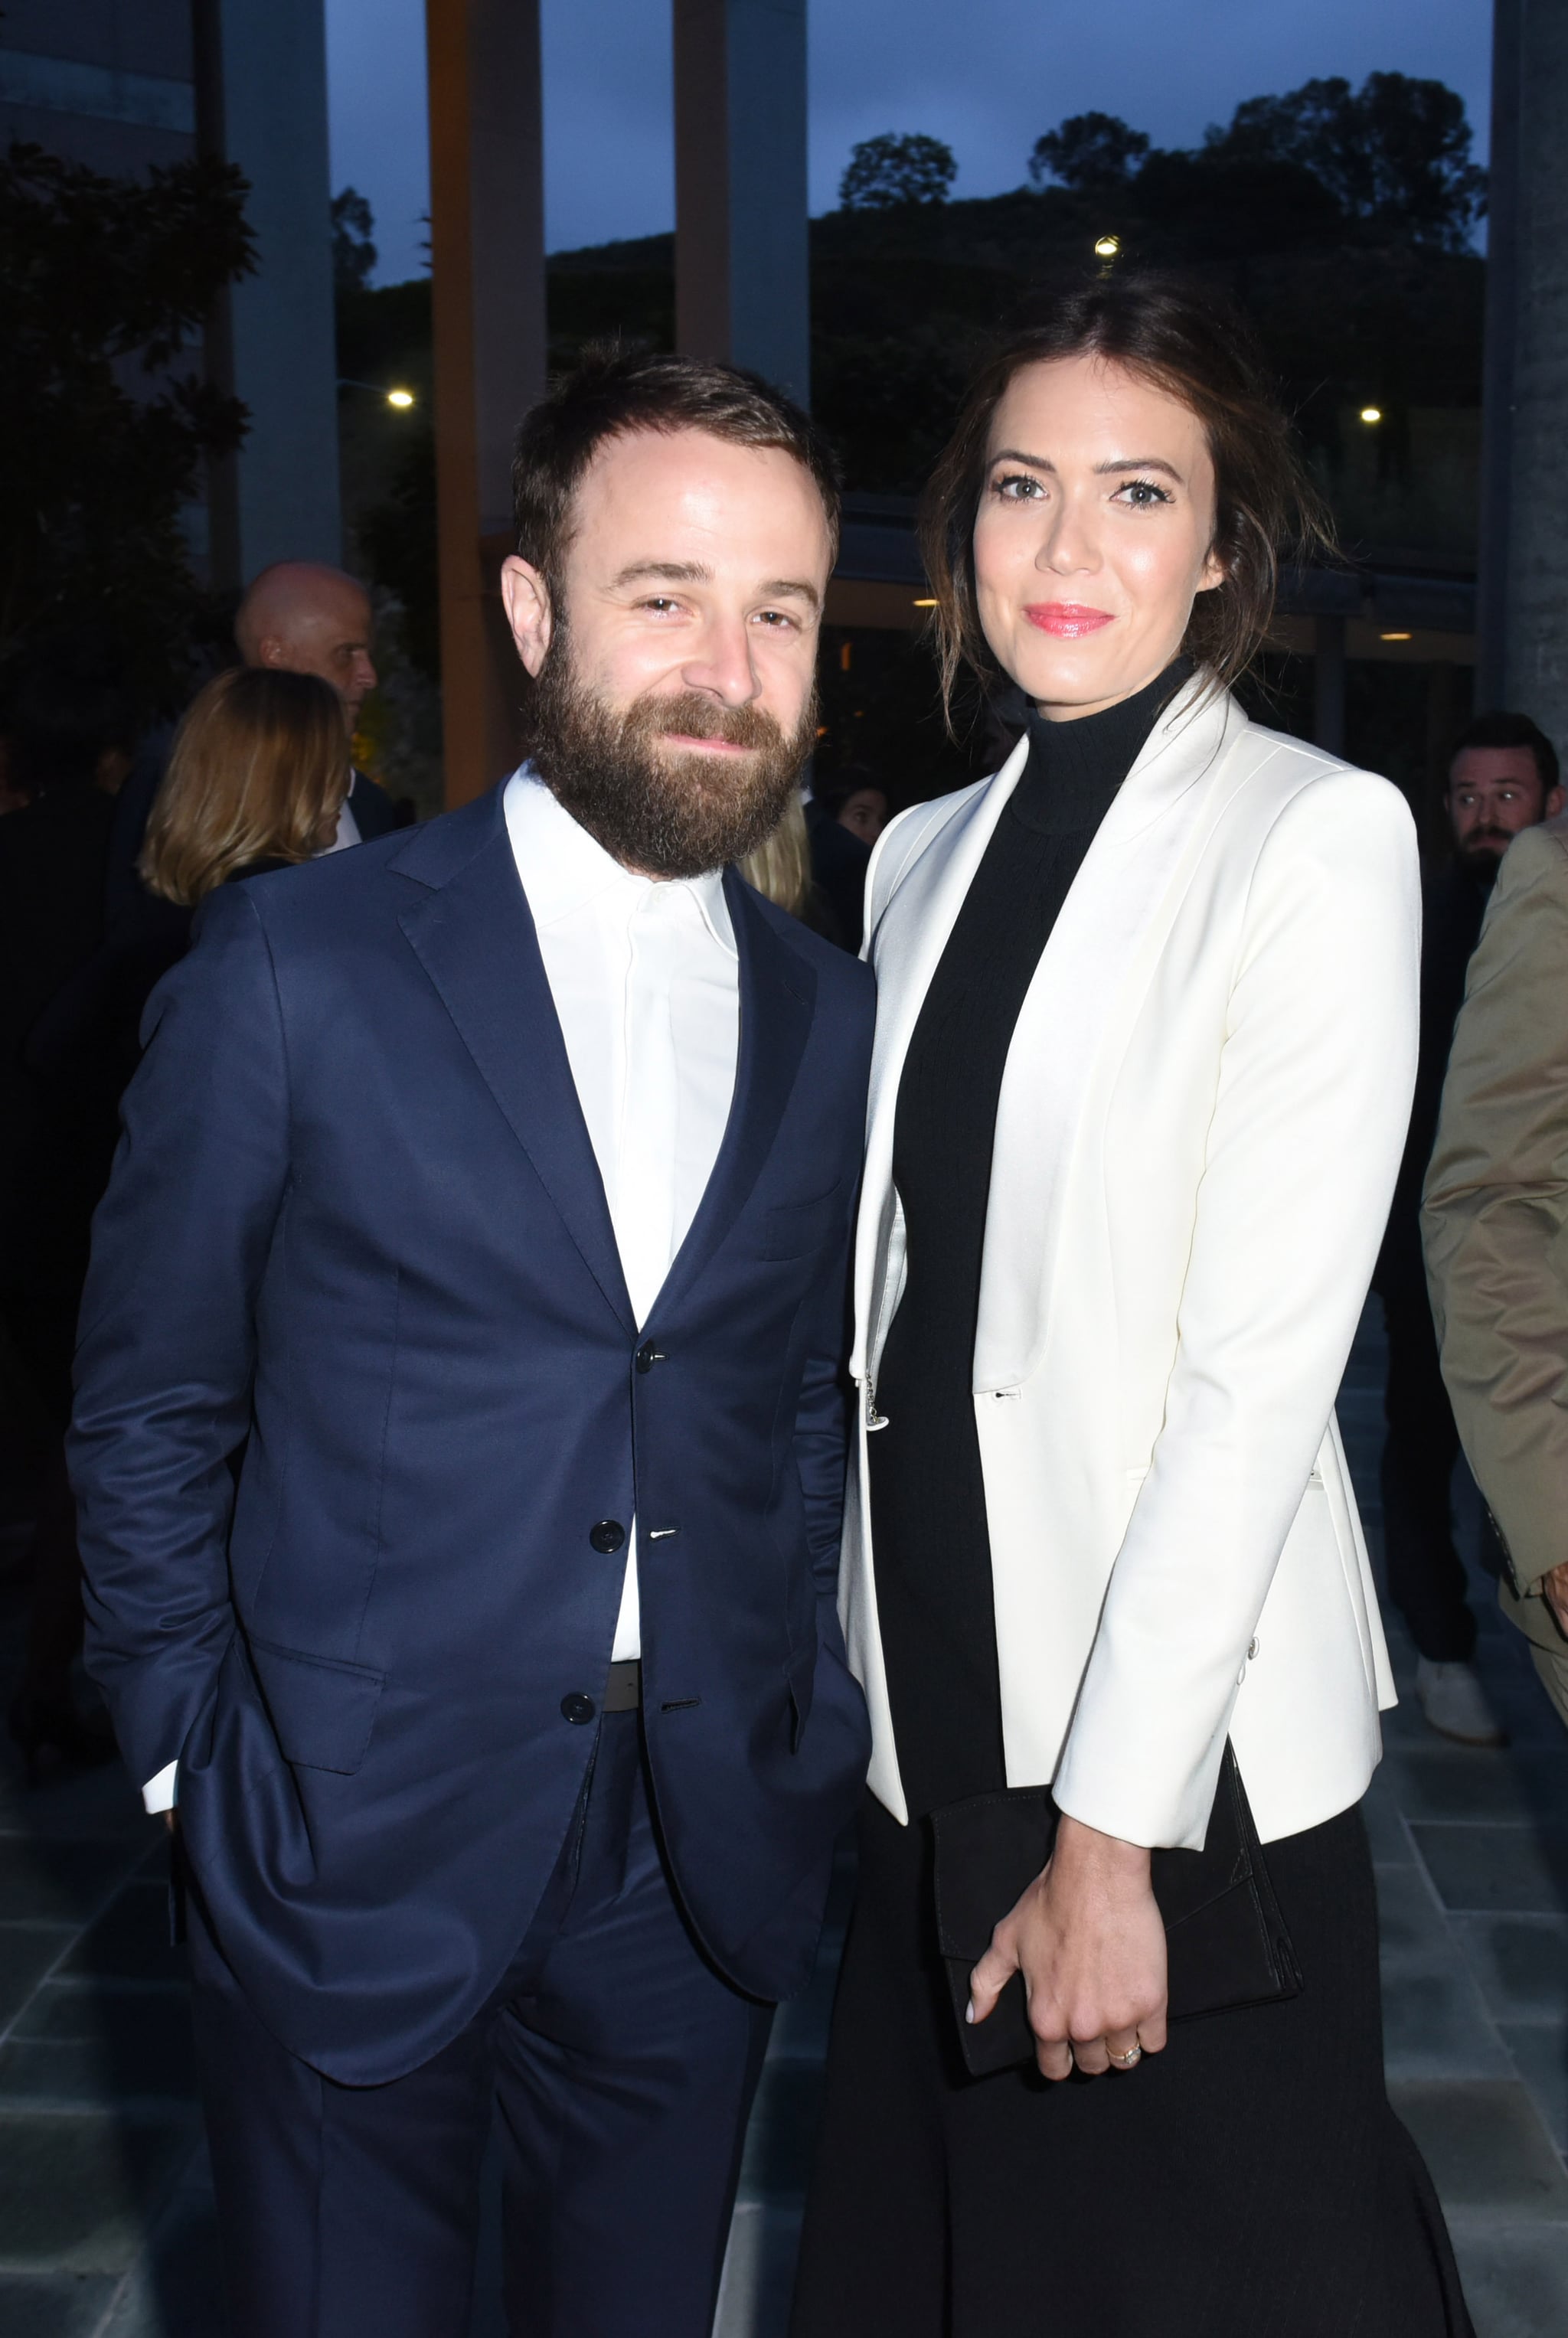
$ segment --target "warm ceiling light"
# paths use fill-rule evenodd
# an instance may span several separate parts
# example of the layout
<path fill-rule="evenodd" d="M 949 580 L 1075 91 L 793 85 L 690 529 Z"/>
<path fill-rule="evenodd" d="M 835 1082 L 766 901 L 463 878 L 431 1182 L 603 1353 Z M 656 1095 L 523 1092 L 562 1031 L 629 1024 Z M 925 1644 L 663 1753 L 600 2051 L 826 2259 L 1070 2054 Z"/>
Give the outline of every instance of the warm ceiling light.
<path fill-rule="evenodd" d="M 415 398 L 413 393 L 406 388 L 395 388 L 387 391 L 386 396 L 388 404 L 399 410 L 410 408 L 415 405 Z"/>
<path fill-rule="evenodd" d="M 917 608 L 932 608 L 937 606 L 939 602 L 934 598 L 916 598 L 912 604 Z"/>
<path fill-rule="evenodd" d="M 1385 631 L 1380 633 L 1379 639 L 1385 642 L 1408 642 L 1414 637 L 1410 631 Z"/>
<path fill-rule="evenodd" d="M 1366 425 L 1377 425 L 1383 418 L 1382 409 L 1375 405 L 1366 405 L 1360 409 L 1359 418 Z"/>
<path fill-rule="evenodd" d="M 1093 248 L 1096 256 L 1103 260 L 1114 260 L 1121 250 L 1120 239 L 1113 234 L 1107 234 L 1096 239 Z"/>

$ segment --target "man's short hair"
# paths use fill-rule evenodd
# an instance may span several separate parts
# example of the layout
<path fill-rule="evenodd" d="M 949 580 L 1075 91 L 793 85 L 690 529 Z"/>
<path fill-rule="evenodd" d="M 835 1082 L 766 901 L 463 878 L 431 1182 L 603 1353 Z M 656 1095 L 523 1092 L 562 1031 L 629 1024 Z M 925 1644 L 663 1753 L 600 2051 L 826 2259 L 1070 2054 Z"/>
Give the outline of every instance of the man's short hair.
<path fill-rule="evenodd" d="M 1541 785 L 1543 802 L 1561 782 L 1559 756 L 1548 736 L 1526 715 L 1503 711 L 1483 713 L 1473 720 L 1455 742 L 1450 758 L 1450 786 L 1454 763 L 1461 753 L 1469 749 L 1526 749 L 1532 753 Z"/>
<path fill-rule="evenodd" d="M 735 445 L 786 452 L 807 471 L 822 497 L 833 555 L 836 560 L 841 515 L 839 468 L 827 437 L 803 409 L 761 378 L 740 368 L 674 355 L 624 350 L 614 345 L 589 346 L 577 364 L 526 415 L 517 435 L 512 485 L 518 554 L 540 572 L 552 591 L 557 590 L 562 559 L 571 537 L 571 505 L 577 490 L 599 448 L 615 437 L 643 431 L 699 430 Z"/>

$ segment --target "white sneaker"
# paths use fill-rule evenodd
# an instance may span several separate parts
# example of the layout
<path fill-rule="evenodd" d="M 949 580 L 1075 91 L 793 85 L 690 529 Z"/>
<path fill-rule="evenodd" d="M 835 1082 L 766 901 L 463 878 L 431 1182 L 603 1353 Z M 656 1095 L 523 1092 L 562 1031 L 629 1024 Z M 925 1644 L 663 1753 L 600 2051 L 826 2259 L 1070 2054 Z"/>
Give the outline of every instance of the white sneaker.
<path fill-rule="evenodd" d="M 1425 1719 L 1435 1731 L 1458 1743 L 1479 1747 L 1497 1747 L 1507 1744 L 1506 1734 L 1493 1712 L 1473 1665 L 1458 1662 L 1435 1662 L 1420 1657 L 1416 1670 L 1416 1694 Z"/>

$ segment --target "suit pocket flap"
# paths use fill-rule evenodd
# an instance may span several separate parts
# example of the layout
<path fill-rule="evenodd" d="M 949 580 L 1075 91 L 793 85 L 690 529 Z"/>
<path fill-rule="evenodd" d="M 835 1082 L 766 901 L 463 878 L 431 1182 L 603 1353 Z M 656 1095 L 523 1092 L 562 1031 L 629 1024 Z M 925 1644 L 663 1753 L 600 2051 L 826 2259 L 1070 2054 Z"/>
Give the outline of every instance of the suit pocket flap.
<path fill-rule="evenodd" d="M 762 1255 L 773 1262 L 805 1255 L 828 1239 L 844 1216 L 845 1202 L 842 1185 L 836 1185 L 826 1194 L 808 1201 L 774 1206 L 764 1213 L 762 1226 Z"/>
<path fill-rule="evenodd" d="M 369 1744 L 384 1679 L 383 1673 L 340 1660 L 311 1656 L 252 1636 L 248 1645 L 281 1751 L 289 1763 L 351 1775 L 360 1766 Z"/>

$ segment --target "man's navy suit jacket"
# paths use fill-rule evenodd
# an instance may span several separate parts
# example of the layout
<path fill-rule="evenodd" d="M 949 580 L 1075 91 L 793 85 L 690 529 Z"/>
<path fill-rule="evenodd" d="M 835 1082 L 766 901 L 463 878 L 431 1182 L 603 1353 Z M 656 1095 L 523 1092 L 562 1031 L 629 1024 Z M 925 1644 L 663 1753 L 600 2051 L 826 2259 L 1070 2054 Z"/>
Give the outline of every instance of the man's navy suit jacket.
<path fill-rule="evenodd" d="M 871 974 L 726 875 L 741 982 L 737 1091 L 696 1221 L 639 1331 L 498 792 L 431 825 L 215 895 L 194 949 L 154 993 L 84 1298 L 72 1462 L 89 1590 L 89 1658 L 138 1783 L 178 1755 L 181 1832 L 219 1943 L 260 2017 L 290 2048 L 337 2079 L 376 2084 L 419 2066 L 473 2017 L 513 1959 L 567 1835 L 591 1761 L 626 1561 L 603 1525 L 638 1519 L 645 1721 L 658 1813 L 687 1918 L 712 1960 L 742 1990 L 773 1999 L 808 1979 L 836 1834 L 855 1803 L 869 1754 L 863 1703 L 847 1670 L 833 1603 L 843 1488 L 844 1289 L 874 1011 Z"/>

